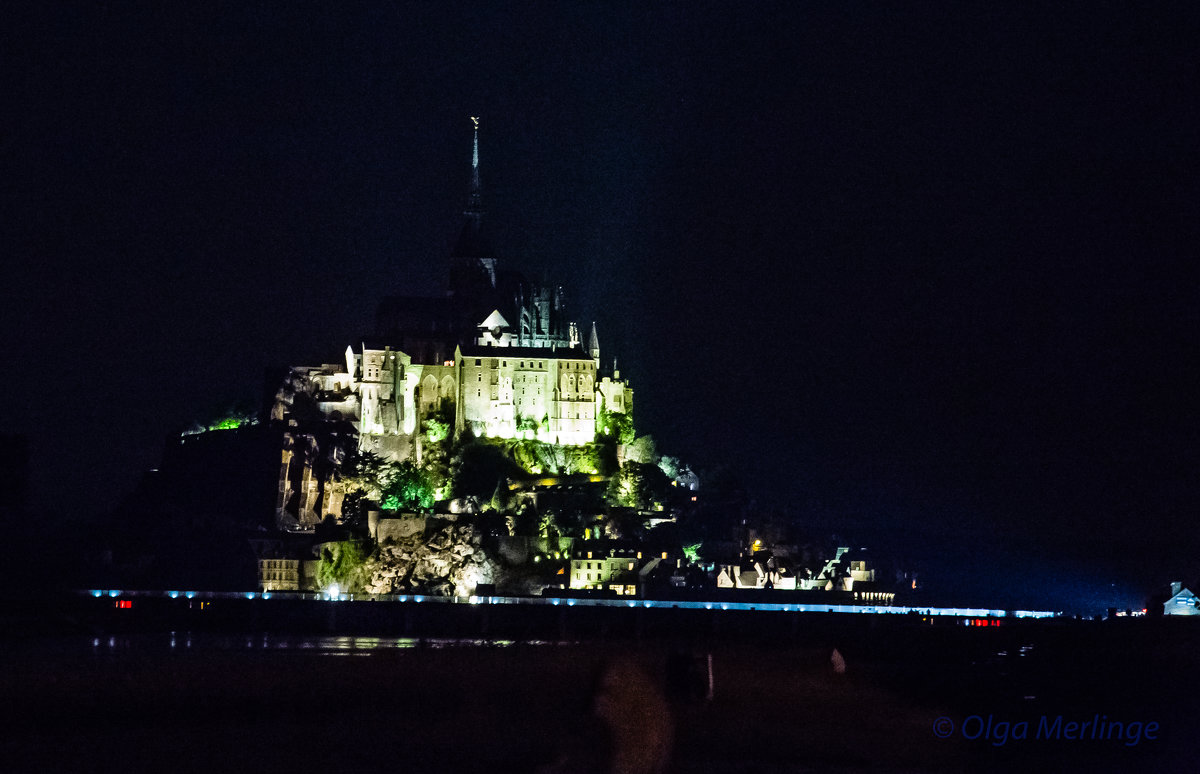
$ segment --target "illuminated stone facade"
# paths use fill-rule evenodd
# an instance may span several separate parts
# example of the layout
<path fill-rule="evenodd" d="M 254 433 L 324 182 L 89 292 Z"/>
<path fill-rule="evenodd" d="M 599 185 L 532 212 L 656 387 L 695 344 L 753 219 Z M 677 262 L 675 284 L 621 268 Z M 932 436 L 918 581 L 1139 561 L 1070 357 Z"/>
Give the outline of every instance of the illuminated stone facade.
<path fill-rule="evenodd" d="M 680 567 L 681 559 L 671 559 L 668 551 L 652 550 L 643 545 L 630 541 L 598 539 L 594 540 L 574 540 L 571 550 L 568 581 L 570 589 L 612 592 L 619 596 L 635 596 L 643 593 L 651 576 L 664 574 L 669 575 Z"/>
<path fill-rule="evenodd" d="M 301 563 L 299 559 L 277 559 L 258 559 L 259 590 L 264 592 L 277 591 L 299 591 L 301 587 Z"/>
<path fill-rule="evenodd" d="M 460 364 L 460 389 L 457 400 L 458 430 L 469 427 L 476 436 L 512 438 L 519 435 L 561 445 L 579 445 L 593 441 L 596 433 L 597 377 L 600 357 L 591 358 L 579 348 L 552 349 L 525 347 L 493 347 L 476 345 L 457 349 L 456 359 Z"/>
<path fill-rule="evenodd" d="M 340 516 L 340 494 L 323 471 L 350 447 L 344 436 L 353 435 L 356 447 L 394 461 L 421 460 L 422 422 L 433 413 L 453 418 L 452 433 L 497 438 L 525 438 L 572 447 L 593 442 L 602 412 L 631 413 L 634 393 L 615 368 L 602 368 L 600 345 L 594 323 L 584 343 L 578 324 L 567 319 L 563 288 L 528 282 L 517 273 L 503 270 L 492 253 L 484 225 L 479 172 L 478 127 L 476 123 L 470 192 L 464 226 L 449 262 L 449 292 L 443 297 L 386 297 L 379 306 L 374 340 L 346 347 L 343 363 L 293 368 L 277 395 L 271 418 L 287 427 L 281 465 L 277 514 L 281 527 L 311 527 L 323 515 Z"/>

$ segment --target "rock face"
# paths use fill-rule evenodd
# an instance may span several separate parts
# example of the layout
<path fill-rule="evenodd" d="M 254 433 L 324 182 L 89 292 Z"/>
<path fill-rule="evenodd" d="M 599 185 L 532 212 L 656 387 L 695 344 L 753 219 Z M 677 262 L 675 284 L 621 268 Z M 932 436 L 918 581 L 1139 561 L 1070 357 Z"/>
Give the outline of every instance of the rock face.
<path fill-rule="evenodd" d="M 477 585 L 483 583 L 494 583 L 499 570 L 498 564 L 482 549 L 482 537 L 473 525 L 433 522 L 425 532 L 381 544 L 379 551 L 366 568 L 365 591 L 374 594 L 420 593 L 444 596 L 468 596 L 473 594 Z"/>
<path fill-rule="evenodd" d="M 425 517 L 414 514 L 398 514 L 378 517 L 376 524 L 376 531 L 374 536 L 381 543 L 410 540 L 421 536 L 425 532 L 426 521 Z"/>

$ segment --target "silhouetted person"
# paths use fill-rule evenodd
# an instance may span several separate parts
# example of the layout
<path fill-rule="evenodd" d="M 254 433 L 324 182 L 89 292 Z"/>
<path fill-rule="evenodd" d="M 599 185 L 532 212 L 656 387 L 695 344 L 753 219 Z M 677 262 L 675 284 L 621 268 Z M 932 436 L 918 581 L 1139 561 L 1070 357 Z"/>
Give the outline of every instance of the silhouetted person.
<path fill-rule="evenodd" d="M 660 685 L 632 660 L 620 659 L 604 664 L 599 671 L 593 687 L 591 706 L 592 717 L 581 732 L 566 740 L 564 749 L 557 760 L 539 770 L 539 774 L 581 774 L 590 772 L 616 774 L 662 774 L 667 770 L 674 738 L 674 723 L 667 700 Z M 603 732 L 597 733 L 585 729 L 595 728 L 594 718 L 603 723 Z"/>

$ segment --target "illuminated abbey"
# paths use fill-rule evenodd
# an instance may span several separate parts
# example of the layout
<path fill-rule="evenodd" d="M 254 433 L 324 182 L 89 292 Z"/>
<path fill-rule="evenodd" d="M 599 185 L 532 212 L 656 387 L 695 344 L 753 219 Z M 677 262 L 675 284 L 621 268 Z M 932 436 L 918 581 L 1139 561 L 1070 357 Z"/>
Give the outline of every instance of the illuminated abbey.
<path fill-rule="evenodd" d="M 377 311 L 375 339 L 346 347 L 343 363 L 292 368 L 275 401 L 271 418 L 286 425 L 276 513 L 281 526 L 311 527 L 325 514 L 340 515 L 342 493 L 330 472 L 348 448 L 372 452 L 390 461 L 422 460 L 423 421 L 434 415 L 451 421 L 450 433 L 496 438 L 526 438 L 568 447 L 594 442 L 603 412 L 628 413 L 632 408 L 632 391 L 611 360 L 605 369 L 594 322 L 583 338 L 579 324 L 569 319 L 562 287 L 536 284 L 499 264 L 487 237 L 480 180 L 478 118 L 475 123 L 469 193 L 462 230 L 449 258 L 447 293 L 440 297 L 395 296 L 383 299 Z"/>

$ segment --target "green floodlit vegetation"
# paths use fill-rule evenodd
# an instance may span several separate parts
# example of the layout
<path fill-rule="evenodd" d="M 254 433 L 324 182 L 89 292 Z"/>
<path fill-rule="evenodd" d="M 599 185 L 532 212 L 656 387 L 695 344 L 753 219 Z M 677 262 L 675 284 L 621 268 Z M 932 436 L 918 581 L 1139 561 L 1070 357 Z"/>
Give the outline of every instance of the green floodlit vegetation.
<path fill-rule="evenodd" d="M 369 451 L 351 451 L 338 472 L 347 489 L 346 511 L 352 513 L 366 503 L 377 502 L 383 511 L 430 511 L 436 502 L 449 498 L 473 497 L 497 510 L 503 498 L 498 491 L 510 484 L 533 481 L 541 477 L 583 475 L 610 478 L 606 498 L 611 505 L 630 508 L 649 507 L 659 498 L 666 482 L 652 438 L 636 436 L 631 415 L 602 412 L 595 441 L 577 447 L 537 441 L 532 432 L 520 432 L 513 438 L 477 437 L 468 430 L 455 436 L 453 409 L 430 413 L 421 423 L 422 452 L 420 462 L 409 460 L 395 463 Z M 618 446 L 627 446 L 626 460 L 618 464 Z"/>
<path fill-rule="evenodd" d="M 331 544 L 323 549 L 317 568 L 317 579 L 321 588 L 326 588 L 335 583 L 340 587 L 349 589 L 361 586 L 361 575 L 365 565 L 372 552 L 370 547 L 360 541 L 343 541 Z"/>
<path fill-rule="evenodd" d="M 251 423 L 251 419 L 244 417 L 231 416 L 222 419 L 212 424 L 208 425 L 207 429 L 211 431 L 235 429 Z"/>
<path fill-rule="evenodd" d="M 427 440 L 431 443 L 441 443 L 445 441 L 449 438 L 451 427 L 451 419 L 440 413 L 429 416 L 425 421 L 423 425 Z"/>
<path fill-rule="evenodd" d="M 598 435 L 607 438 L 615 439 L 619 444 L 632 444 L 635 440 L 636 436 L 631 413 L 611 412 L 601 407 L 597 421 Z"/>
<path fill-rule="evenodd" d="M 246 426 L 258 424 L 258 420 L 251 411 L 231 410 L 218 415 L 216 419 L 204 422 L 197 421 L 180 434 L 184 436 L 193 435 L 209 432 L 235 430 Z"/>
<path fill-rule="evenodd" d="M 384 510 L 394 511 L 403 508 L 425 510 L 432 508 L 435 501 L 435 487 L 432 477 L 412 462 L 404 461 L 391 466 L 388 477 L 381 487 L 383 495 L 382 506 Z"/>
<path fill-rule="evenodd" d="M 616 475 L 627 472 L 621 480 L 627 482 L 619 497 L 623 504 L 633 504 L 644 496 L 645 476 L 629 462 L 625 468 L 617 468 L 615 447 L 597 443 L 575 447 L 550 444 L 534 440 L 471 438 L 452 446 L 444 435 L 441 441 L 427 443 L 421 464 L 410 461 L 390 462 L 371 452 L 353 452 L 343 466 L 342 473 L 348 492 L 379 502 L 384 510 L 430 510 L 435 502 L 446 497 L 475 497 L 489 502 L 492 498 L 498 482 L 530 480 L 542 476 L 576 475 Z"/>

